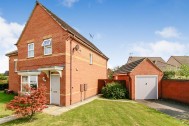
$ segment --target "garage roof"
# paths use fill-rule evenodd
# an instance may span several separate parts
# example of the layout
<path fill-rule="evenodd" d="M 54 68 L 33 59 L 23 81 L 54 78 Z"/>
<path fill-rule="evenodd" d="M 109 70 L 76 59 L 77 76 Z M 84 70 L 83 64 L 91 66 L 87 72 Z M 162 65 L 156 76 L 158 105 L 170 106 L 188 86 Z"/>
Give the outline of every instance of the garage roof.
<path fill-rule="evenodd" d="M 141 59 L 140 59 L 130 63 L 127 63 L 119 68 L 115 73 L 118 74 L 126 74 L 130 72 L 136 67 L 145 59 L 147 58 L 143 58 Z"/>
<path fill-rule="evenodd" d="M 127 63 L 119 68 L 116 72 L 115 70 L 115 74 L 126 74 L 130 72 L 132 72 L 132 70 L 134 70 L 140 63 L 146 59 L 147 60 L 151 62 L 153 66 L 154 66 L 161 71 L 163 71 L 155 65 L 152 61 L 147 58 L 143 58 L 138 60 L 137 60 L 133 62 Z"/>

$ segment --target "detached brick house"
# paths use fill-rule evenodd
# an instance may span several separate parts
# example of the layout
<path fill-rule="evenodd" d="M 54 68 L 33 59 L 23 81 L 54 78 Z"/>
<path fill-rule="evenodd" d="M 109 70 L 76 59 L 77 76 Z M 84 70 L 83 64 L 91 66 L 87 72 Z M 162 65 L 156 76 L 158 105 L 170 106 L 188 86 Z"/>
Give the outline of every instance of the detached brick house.
<path fill-rule="evenodd" d="M 49 100 L 49 104 L 56 104 L 62 106 L 66 106 L 78 102 L 95 95 L 98 93 L 98 78 L 107 78 L 107 64 L 108 58 L 94 45 L 71 27 L 41 4 L 37 2 L 24 29 L 16 45 L 18 50 L 6 54 L 9 58 L 9 89 L 13 90 L 16 92 L 21 91 L 25 91 L 24 86 L 25 84 L 29 84 L 32 87 L 38 87 L 42 84 L 45 84 L 47 88 L 47 97 Z"/>

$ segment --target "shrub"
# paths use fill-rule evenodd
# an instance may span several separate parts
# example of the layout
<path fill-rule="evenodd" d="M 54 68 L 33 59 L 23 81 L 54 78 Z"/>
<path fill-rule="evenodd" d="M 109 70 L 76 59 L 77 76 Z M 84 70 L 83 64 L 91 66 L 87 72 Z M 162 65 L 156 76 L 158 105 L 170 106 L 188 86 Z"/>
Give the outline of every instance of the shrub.
<path fill-rule="evenodd" d="M 115 82 L 111 82 L 113 83 L 108 83 L 104 88 L 103 86 L 102 91 L 103 97 L 111 99 L 121 99 L 128 98 L 128 92 L 127 92 L 125 87 L 119 83 Z"/>
<path fill-rule="evenodd" d="M 173 79 L 175 76 L 176 72 L 174 71 L 165 71 L 164 74 L 163 79 Z"/>
<path fill-rule="evenodd" d="M 45 107 L 46 109 L 46 88 L 43 84 L 43 86 L 37 89 L 29 89 L 29 93 L 19 93 L 19 95 L 14 97 L 14 99 L 9 102 L 6 107 L 7 107 L 7 109 L 13 110 L 15 115 L 16 114 L 19 117 L 29 117 L 31 119 L 36 112 L 41 112 Z"/>
<path fill-rule="evenodd" d="M 2 74 L 0 74 L 0 80 L 7 80 L 7 76 L 5 76 Z"/>
<path fill-rule="evenodd" d="M 0 84 L 0 90 L 8 89 L 8 84 Z"/>
<path fill-rule="evenodd" d="M 182 65 L 180 68 L 179 73 L 180 75 L 186 77 L 186 79 L 189 75 L 189 65 Z"/>

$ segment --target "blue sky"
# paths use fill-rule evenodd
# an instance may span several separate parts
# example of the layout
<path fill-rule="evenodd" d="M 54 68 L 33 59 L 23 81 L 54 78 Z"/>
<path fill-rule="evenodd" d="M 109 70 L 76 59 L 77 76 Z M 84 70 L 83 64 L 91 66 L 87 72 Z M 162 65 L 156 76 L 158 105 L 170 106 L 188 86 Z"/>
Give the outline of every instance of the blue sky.
<path fill-rule="evenodd" d="M 66 22 L 95 44 L 100 50 L 110 58 L 108 66 L 112 68 L 119 65 L 119 66 L 126 63 L 128 56 L 160 56 L 166 60 L 172 55 L 189 55 L 188 46 L 189 48 L 189 22 L 189 1 L 187 0 L 115 0 L 39 0 L 41 3 Z M 15 49 L 14 44 L 17 40 L 35 4 L 35 0 L 1 0 L 0 5 L 0 44 L 1 42 L 0 51 L 0 63 L 1 67 L 0 72 L 3 72 L 8 69 L 8 58 L 3 55 L 8 52 Z M 94 39 L 90 38 L 89 33 L 94 35 Z"/>

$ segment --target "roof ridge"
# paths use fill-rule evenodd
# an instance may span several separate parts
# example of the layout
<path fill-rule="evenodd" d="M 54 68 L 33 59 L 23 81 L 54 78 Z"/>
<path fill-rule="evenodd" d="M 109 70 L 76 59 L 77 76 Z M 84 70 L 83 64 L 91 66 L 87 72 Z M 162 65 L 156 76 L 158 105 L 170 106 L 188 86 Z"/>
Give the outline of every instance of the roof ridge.
<path fill-rule="evenodd" d="M 101 49 L 98 49 L 95 45 L 82 35 L 76 30 L 70 26 L 70 25 L 60 18 L 55 14 L 43 5 L 41 3 L 37 3 L 43 8 L 44 8 L 44 11 L 45 9 L 47 13 L 58 23 L 59 23 L 59 24 L 62 28 L 75 35 L 80 39 L 86 44 L 95 50 L 99 53 L 104 57 L 107 59 L 109 58 L 99 50 Z M 73 33 L 74 32 L 76 33 Z"/>

